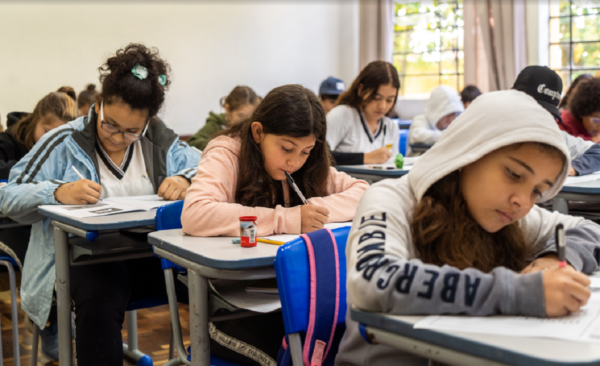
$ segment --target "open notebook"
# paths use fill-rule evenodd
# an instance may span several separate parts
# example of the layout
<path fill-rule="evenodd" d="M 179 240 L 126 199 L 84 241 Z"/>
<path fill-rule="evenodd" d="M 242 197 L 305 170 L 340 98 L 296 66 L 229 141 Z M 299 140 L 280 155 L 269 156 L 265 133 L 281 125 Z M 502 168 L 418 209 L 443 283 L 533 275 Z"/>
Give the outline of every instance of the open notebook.
<path fill-rule="evenodd" d="M 149 211 L 154 210 L 161 206 L 166 205 L 172 201 L 166 201 L 156 195 L 147 195 L 143 196 L 119 197 L 106 198 L 96 204 L 82 205 L 44 205 L 40 207 L 48 211 L 57 213 L 61 215 L 76 218 L 85 218 L 140 211 Z"/>

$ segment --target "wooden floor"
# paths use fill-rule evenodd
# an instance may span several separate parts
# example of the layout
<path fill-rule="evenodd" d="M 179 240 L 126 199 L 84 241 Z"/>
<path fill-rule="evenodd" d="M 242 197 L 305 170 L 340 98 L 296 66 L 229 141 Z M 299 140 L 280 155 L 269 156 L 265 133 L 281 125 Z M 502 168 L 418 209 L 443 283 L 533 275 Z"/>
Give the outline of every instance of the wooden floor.
<path fill-rule="evenodd" d="M 151 356 L 156 366 L 164 364 L 168 359 L 168 353 L 170 334 L 170 328 L 169 311 L 167 306 L 155 307 L 157 308 L 138 310 L 138 341 L 140 350 Z M 14 366 L 12 331 L 10 292 L 0 292 L 0 318 L 3 360 L 5 366 Z M 19 306 L 19 322 L 18 326 L 20 349 L 20 364 L 26 366 L 30 364 L 32 347 L 32 335 L 25 327 L 23 321 L 23 312 Z M 189 317 L 188 306 L 179 304 L 180 315 L 185 347 L 189 347 Z M 39 351 L 38 366 L 47 365 L 58 365 L 58 362 L 49 362 Z M 122 365 L 135 365 L 135 363 L 124 360 Z M 127 330 L 123 329 L 123 339 L 127 340 Z"/>

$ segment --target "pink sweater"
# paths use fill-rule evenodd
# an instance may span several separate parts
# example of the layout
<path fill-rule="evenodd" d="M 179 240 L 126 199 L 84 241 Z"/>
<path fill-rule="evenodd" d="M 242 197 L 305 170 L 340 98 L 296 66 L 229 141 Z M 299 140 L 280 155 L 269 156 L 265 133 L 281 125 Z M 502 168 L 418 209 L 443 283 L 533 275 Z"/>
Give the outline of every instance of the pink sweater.
<path fill-rule="evenodd" d="M 235 202 L 235 194 L 238 175 L 239 155 L 241 139 L 221 136 L 212 140 L 205 149 L 197 169 L 197 174 L 187 192 L 181 219 L 184 233 L 196 236 L 239 236 L 239 216 L 257 216 L 258 235 L 263 236 L 273 234 L 301 234 L 301 206 L 289 207 L 276 206 L 276 208 L 246 207 Z M 329 209 L 329 222 L 342 222 L 352 220 L 359 201 L 369 185 L 364 181 L 355 179 L 331 167 L 327 185 L 327 197 L 309 198 L 309 202 Z M 284 180 L 283 189 L 285 198 L 289 197 L 289 187 Z"/>

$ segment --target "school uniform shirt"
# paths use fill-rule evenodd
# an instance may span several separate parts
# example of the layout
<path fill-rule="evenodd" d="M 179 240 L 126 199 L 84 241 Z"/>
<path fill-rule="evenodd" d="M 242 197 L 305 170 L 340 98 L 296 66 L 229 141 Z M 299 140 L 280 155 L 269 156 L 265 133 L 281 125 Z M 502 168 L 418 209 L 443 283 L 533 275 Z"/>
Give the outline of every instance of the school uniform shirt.
<path fill-rule="evenodd" d="M 364 117 L 363 113 L 353 107 L 346 105 L 338 105 L 327 114 L 327 132 L 326 139 L 330 149 L 334 152 L 346 153 L 357 152 L 368 153 L 390 144 L 392 155 L 389 162 L 393 162 L 398 153 L 399 135 L 399 125 L 384 115 L 378 122 L 378 126 L 374 133 L 371 130 Z"/>
<path fill-rule="evenodd" d="M 449 86 L 441 85 L 433 90 L 427 103 L 423 114 L 414 117 L 413 121 L 410 127 L 408 139 L 409 145 L 418 143 L 428 145 L 433 145 L 441 138 L 443 131 L 437 128 L 437 124 L 444 116 L 454 113 L 463 113 L 464 107 L 457 92 Z"/>
<path fill-rule="evenodd" d="M 97 141 L 96 148 L 96 155 L 98 160 L 99 174 L 102 188 L 101 199 L 112 197 L 121 197 L 130 196 L 151 195 L 156 193 L 148 175 L 141 146 L 141 142 L 137 141 L 130 145 L 127 150 L 120 166 L 117 166 L 103 149 L 99 141 Z"/>
<path fill-rule="evenodd" d="M 562 123 L 559 122 L 558 126 L 561 130 L 565 131 L 571 135 L 577 137 L 579 137 L 587 141 L 591 141 L 591 136 L 584 126 L 582 121 L 574 116 L 567 110 L 563 110 L 561 114 Z"/>
<path fill-rule="evenodd" d="M 182 215 L 182 226 L 185 233 L 196 236 L 239 236 L 239 216 L 257 216 L 258 236 L 277 234 L 301 234 L 301 206 L 285 207 L 279 205 L 274 208 L 258 207 L 247 207 L 235 202 L 236 187 L 239 173 L 239 157 L 242 140 L 238 137 L 220 136 L 211 141 L 203 152 L 203 156 L 197 167 L 197 172 L 186 194 Z M 350 177 L 330 166 L 327 182 L 327 196 L 309 198 L 307 202 L 326 208 L 330 211 L 327 222 L 344 222 L 352 219 L 359 200 L 368 186 L 367 182 Z M 281 181 L 285 202 L 288 202 L 289 188 L 287 181 Z"/>
<path fill-rule="evenodd" d="M 486 93 L 481 96 L 450 126 L 442 138 L 416 162 L 409 174 L 399 179 L 388 179 L 375 184 L 367 190 L 358 207 L 347 242 L 347 282 L 348 304 L 367 311 L 402 315 L 459 314 L 482 316 L 497 314 L 546 317 L 542 272 L 521 275 L 503 267 L 498 267 L 487 274 L 471 267 L 463 270 L 447 265 L 442 267 L 422 262 L 414 244 L 411 228 L 414 209 L 431 186 L 445 176 L 504 146 L 532 141 L 554 146 L 566 156 L 567 160 L 554 185 L 537 202 L 543 202 L 557 194 L 565 181 L 569 168 L 569 152 L 563 138 L 549 113 L 527 95 L 515 90 Z M 567 260 L 577 270 L 589 274 L 597 270 L 600 250 L 600 226 L 583 218 L 564 215 L 535 206 L 519 223 L 531 252 L 531 260 L 548 253 L 555 253 L 554 231 L 557 224 L 562 223 L 566 230 Z M 349 309 L 346 321 L 346 329 L 336 361 L 336 366 L 349 365 L 427 365 L 426 359 L 383 345 L 371 345 L 362 339 L 357 323 L 350 318 Z"/>
<path fill-rule="evenodd" d="M 24 224 L 33 224 L 22 275 L 21 300 L 21 307 L 38 326 L 45 327 L 51 307 L 55 280 L 54 234 L 50 219 L 39 214 L 37 210 L 40 205 L 60 204 L 55 197 L 55 191 L 63 184 L 80 179 L 71 167 L 74 166 L 84 178 L 106 186 L 102 181 L 110 175 L 101 172 L 100 163 L 96 151 L 97 136 L 96 127 L 97 116 L 93 104 L 87 116 L 78 118 L 45 134 L 34 146 L 11 170 L 9 184 L 0 190 L 0 213 Z M 153 189 L 152 193 L 156 193 L 165 177 L 183 176 L 190 180 L 194 176 L 201 154 L 184 142 L 158 118 L 152 118 L 149 123 L 144 137 L 140 142 L 144 165 Z M 134 150 L 132 160 L 139 150 Z M 140 192 L 151 193 L 144 188 Z"/>

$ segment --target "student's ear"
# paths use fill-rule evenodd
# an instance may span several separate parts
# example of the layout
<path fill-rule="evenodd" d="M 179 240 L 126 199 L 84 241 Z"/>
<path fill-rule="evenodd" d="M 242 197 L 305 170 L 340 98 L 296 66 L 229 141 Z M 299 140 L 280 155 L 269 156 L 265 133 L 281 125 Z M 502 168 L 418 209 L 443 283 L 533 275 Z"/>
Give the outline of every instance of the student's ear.
<path fill-rule="evenodd" d="M 253 138 L 255 142 L 255 143 L 260 144 L 264 138 L 264 135 L 263 126 L 261 122 L 256 121 L 251 124 L 251 129 Z"/>
<path fill-rule="evenodd" d="M 98 115 L 100 115 L 100 108 L 101 102 L 99 99 L 95 104 L 95 113 Z"/>
<path fill-rule="evenodd" d="M 224 107 L 226 113 L 230 113 L 230 111 L 231 113 L 230 108 L 229 104 L 225 104 Z"/>

